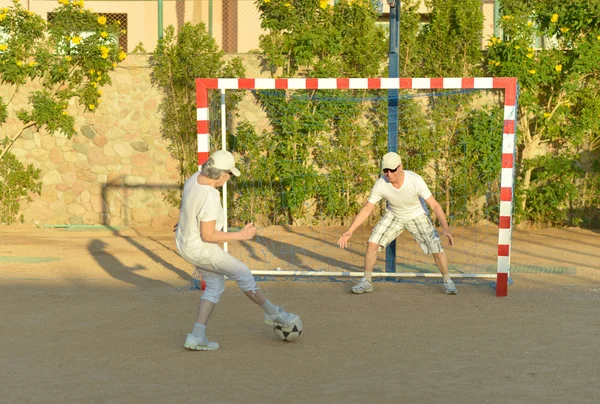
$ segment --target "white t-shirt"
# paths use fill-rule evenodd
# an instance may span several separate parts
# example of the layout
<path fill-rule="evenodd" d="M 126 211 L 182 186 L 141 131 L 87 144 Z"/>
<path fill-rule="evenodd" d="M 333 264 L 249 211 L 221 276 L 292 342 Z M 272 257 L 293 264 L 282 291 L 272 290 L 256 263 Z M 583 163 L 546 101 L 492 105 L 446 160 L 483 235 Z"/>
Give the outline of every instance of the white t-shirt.
<path fill-rule="evenodd" d="M 426 212 L 423 201 L 429 198 L 432 194 L 422 177 L 414 172 L 404 170 L 404 181 L 401 187 L 397 189 L 384 177 L 378 179 L 375 184 L 368 199 L 369 202 L 375 204 L 384 198 L 387 202 L 387 209 L 391 211 L 395 216 L 402 220 L 410 220 Z"/>
<path fill-rule="evenodd" d="M 176 244 L 179 251 L 184 258 L 188 257 L 200 262 L 210 262 L 215 256 L 215 248 L 219 249 L 219 244 L 203 242 L 201 234 L 200 223 L 205 222 L 216 221 L 215 226 L 215 230 L 222 230 L 224 223 L 224 213 L 221 205 L 219 192 L 216 188 L 206 185 L 202 185 L 197 182 L 199 173 L 195 173 L 184 184 L 179 220 L 176 235 Z"/>

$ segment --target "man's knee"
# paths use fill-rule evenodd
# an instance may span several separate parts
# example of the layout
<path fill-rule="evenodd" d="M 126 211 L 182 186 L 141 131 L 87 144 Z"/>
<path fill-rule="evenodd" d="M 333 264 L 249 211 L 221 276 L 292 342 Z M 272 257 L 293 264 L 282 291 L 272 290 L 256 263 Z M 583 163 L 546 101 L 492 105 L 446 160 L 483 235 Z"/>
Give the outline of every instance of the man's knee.
<path fill-rule="evenodd" d="M 379 244 L 371 242 L 368 242 L 367 244 L 367 248 L 366 253 L 370 255 L 375 254 L 377 254 L 377 252 L 381 246 Z"/>
<path fill-rule="evenodd" d="M 206 287 L 202 296 L 201 299 L 208 300 L 216 304 L 219 303 L 221 296 L 225 289 L 225 285 L 224 278 L 221 277 L 219 278 L 206 277 L 205 279 Z"/>

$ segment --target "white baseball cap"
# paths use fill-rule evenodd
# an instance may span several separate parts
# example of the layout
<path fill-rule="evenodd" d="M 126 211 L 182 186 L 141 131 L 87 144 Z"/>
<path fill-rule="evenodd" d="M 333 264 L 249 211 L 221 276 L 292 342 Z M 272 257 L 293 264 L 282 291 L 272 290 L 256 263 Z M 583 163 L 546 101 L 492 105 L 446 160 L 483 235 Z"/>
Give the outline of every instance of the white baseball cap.
<path fill-rule="evenodd" d="M 226 171 L 229 171 L 237 177 L 241 176 L 240 175 L 240 171 L 235 167 L 235 159 L 232 153 L 228 151 L 222 150 L 217 150 L 209 156 L 213 161 L 213 167 Z"/>
<path fill-rule="evenodd" d="M 402 164 L 400 156 L 397 153 L 393 152 L 389 152 L 384 155 L 381 162 L 381 168 L 384 169 L 395 169 Z"/>

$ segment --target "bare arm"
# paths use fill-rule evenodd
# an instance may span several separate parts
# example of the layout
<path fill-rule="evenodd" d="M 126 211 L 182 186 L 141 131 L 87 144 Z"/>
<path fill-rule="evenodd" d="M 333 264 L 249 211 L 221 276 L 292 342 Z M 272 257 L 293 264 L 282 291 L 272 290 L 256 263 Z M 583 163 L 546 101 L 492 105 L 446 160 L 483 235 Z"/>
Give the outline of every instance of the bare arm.
<path fill-rule="evenodd" d="M 368 218 L 373 211 L 376 206 L 372 203 L 367 201 L 356 216 L 348 230 L 339 238 L 338 242 L 339 246 L 343 249 L 347 247 L 347 243 L 350 238 L 355 230 Z"/>
<path fill-rule="evenodd" d="M 449 246 L 453 246 L 454 242 L 453 243 L 453 238 L 448 225 L 445 214 L 441 206 L 434 197 L 433 195 L 426 199 L 427 203 L 436 216 L 440 222 L 442 226 L 442 235 L 447 237 L 449 241 Z"/>
<path fill-rule="evenodd" d="M 200 227 L 202 238 L 203 241 L 213 243 L 227 242 L 232 241 L 251 240 L 256 233 L 256 229 L 252 223 L 247 224 L 244 228 L 237 232 L 224 232 L 216 230 L 215 227 L 216 221 L 209 221 L 207 222 L 201 222 Z"/>

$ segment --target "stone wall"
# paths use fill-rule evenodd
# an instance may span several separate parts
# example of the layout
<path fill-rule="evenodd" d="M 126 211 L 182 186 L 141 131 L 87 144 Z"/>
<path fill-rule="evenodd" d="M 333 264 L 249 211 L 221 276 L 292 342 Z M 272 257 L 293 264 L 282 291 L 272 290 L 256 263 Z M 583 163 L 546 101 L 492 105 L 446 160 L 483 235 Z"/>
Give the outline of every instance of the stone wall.
<path fill-rule="evenodd" d="M 60 134 L 53 135 L 33 129 L 26 131 L 10 150 L 21 162 L 33 165 L 41 170 L 42 190 L 40 195 L 33 195 L 33 201 L 20 204 L 26 222 L 38 225 L 59 224 L 91 224 L 159 226 L 177 221 L 178 211 L 164 202 L 162 194 L 165 189 L 176 188 L 179 182 L 177 164 L 169 155 L 166 142 L 161 138 L 158 108 L 161 98 L 160 92 L 151 85 L 147 56 L 130 55 L 112 75 L 113 84 L 103 88 L 102 102 L 95 113 L 86 113 L 73 102 L 69 107 L 69 113 L 76 118 L 76 134 L 70 139 Z M 13 115 L 1 129 L 11 135 L 21 124 Z M 14 111 L 27 104 L 25 95 L 17 95 L 10 104 L 10 110 Z M 0 85 L 0 93 L 7 101 L 15 89 Z"/>
<path fill-rule="evenodd" d="M 103 88 L 102 101 L 95 113 L 86 112 L 72 101 L 68 112 L 76 118 L 76 134 L 70 139 L 60 134 L 51 135 L 42 130 L 28 129 L 16 142 L 10 150 L 23 164 L 31 164 L 41 170 L 42 195 L 33 194 L 31 202 L 21 201 L 21 211 L 27 224 L 43 225 L 80 224 L 90 225 L 101 224 L 116 226 L 162 226 L 174 224 L 178 217 L 178 210 L 164 201 L 163 193 L 167 190 L 177 188 L 179 183 L 178 163 L 171 158 L 167 148 L 169 143 L 162 139 L 160 131 L 161 118 L 158 109 L 162 93 L 150 83 L 151 72 L 147 55 L 129 55 L 111 75 L 113 84 Z M 264 77 L 255 58 L 248 55 L 237 55 L 244 59 L 248 77 Z M 28 105 L 27 91 L 21 91 L 10 101 L 9 110 L 14 111 Z M 1 126 L 3 133 L 12 134 L 21 127 L 13 112 L 7 122 Z M 14 87 L 0 84 L 0 94 L 6 102 L 14 95 Z"/>

